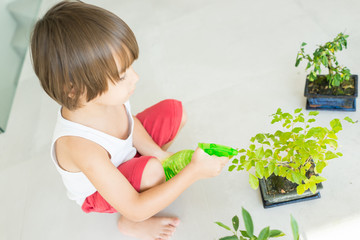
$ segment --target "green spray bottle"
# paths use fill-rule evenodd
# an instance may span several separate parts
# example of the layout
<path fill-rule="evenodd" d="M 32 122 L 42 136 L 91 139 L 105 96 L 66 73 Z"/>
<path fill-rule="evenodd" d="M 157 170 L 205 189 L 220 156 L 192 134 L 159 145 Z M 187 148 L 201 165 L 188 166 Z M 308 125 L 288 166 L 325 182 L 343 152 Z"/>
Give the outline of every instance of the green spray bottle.
<path fill-rule="evenodd" d="M 168 158 L 164 160 L 162 164 L 165 172 L 166 180 L 167 181 L 170 179 L 183 169 L 187 165 L 190 163 L 194 150 L 183 150 L 174 154 Z M 239 153 L 237 150 L 227 146 L 211 143 L 198 143 L 198 147 L 211 156 L 215 155 L 219 157 L 227 157 L 231 158 Z"/>

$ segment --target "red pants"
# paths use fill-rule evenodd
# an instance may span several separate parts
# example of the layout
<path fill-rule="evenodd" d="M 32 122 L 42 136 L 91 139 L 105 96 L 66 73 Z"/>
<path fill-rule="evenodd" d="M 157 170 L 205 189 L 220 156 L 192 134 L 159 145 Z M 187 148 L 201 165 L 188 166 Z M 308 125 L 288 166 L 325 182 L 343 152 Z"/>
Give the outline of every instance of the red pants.
<path fill-rule="evenodd" d="M 158 103 L 138 114 L 136 116 L 153 139 L 159 146 L 162 146 L 174 139 L 180 127 L 183 112 L 182 103 L 176 100 L 165 100 Z M 118 166 L 118 170 L 125 176 L 133 187 L 139 192 L 140 188 L 143 171 L 147 163 L 151 156 L 140 156 L 138 153 L 134 158 Z M 87 213 L 92 212 L 112 213 L 117 212 L 98 192 L 96 192 L 86 198 L 82 206 L 82 210 Z"/>

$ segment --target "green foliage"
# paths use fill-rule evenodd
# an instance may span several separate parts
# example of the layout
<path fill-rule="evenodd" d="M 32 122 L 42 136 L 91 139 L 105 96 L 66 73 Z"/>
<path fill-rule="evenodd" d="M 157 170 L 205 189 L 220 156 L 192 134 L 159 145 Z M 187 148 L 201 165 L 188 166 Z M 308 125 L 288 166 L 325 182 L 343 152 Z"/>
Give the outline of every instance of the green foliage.
<path fill-rule="evenodd" d="M 250 214 L 243 208 L 242 209 L 242 214 L 245 226 L 246 231 L 248 236 L 252 238 L 253 236 L 254 238 L 253 232 L 254 228 L 253 226 L 253 222 Z"/>
<path fill-rule="evenodd" d="M 296 221 L 292 215 L 291 216 L 291 224 L 293 235 L 294 240 L 299 240 L 299 236 L 298 225 Z"/>
<path fill-rule="evenodd" d="M 252 188 L 257 189 L 259 185 L 259 179 L 267 178 L 273 174 L 277 176 L 281 176 L 298 185 L 297 189 L 297 193 L 301 195 L 308 189 L 314 193 L 317 189 L 316 184 L 327 180 L 320 176 L 324 168 L 328 165 L 328 161 L 342 156 L 341 152 L 337 152 L 338 142 L 337 134 L 342 130 L 342 122 L 338 119 L 331 120 L 329 127 L 311 126 L 316 121 L 315 117 L 320 113 L 315 111 L 309 112 L 306 117 L 301 109 L 296 109 L 293 114 L 283 112 L 280 108 L 272 116 L 272 124 L 276 123 L 282 125 L 282 130 L 278 130 L 274 133 L 260 133 L 251 138 L 251 145 L 246 149 L 240 149 L 238 159 L 234 159 L 229 167 L 229 171 L 238 170 L 255 170 L 255 174 L 249 174 L 249 182 Z M 314 169 L 315 175 L 310 176 L 307 172 L 310 168 Z M 357 123 L 347 116 L 344 120 L 350 123 Z"/>
<path fill-rule="evenodd" d="M 261 230 L 258 236 L 254 235 L 254 227 L 252 218 L 248 211 L 242 208 L 242 215 L 245 227 L 245 230 L 239 230 L 239 219 L 237 215 L 232 218 L 233 229 L 224 224 L 220 222 L 214 222 L 219 226 L 231 232 L 232 235 L 220 238 L 219 240 L 266 240 L 271 238 L 275 238 L 285 236 L 283 232 L 279 230 L 271 230 L 270 227 L 266 227 Z M 299 240 L 299 232 L 297 223 L 295 219 L 291 216 L 291 223 L 294 239 L 295 240 Z"/>
<path fill-rule="evenodd" d="M 306 69 L 313 68 L 310 72 L 308 78 L 310 82 L 316 80 L 318 74 L 321 74 L 321 66 L 327 67 L 328 71 L 327 80 L 329 84 L 329 87 L 335 86 L 339 86 L 343 81 L 349 81 L 351 73 L 349 69 L 345 67 L 340 66 L 335 56 L 335 52 L 340 51 L 347 48 L 347 41 L 346 39 L 350 36 L 339 33 L 332 42 L 328 42 L 323 45 L 320 45 L 314 52 L 312 58 L 309 54 L 305 54 L 304 47 L 307 43 L 302 43 L 300 50 L 297 55 L 296 60 L 295 67 L 299 66 L 300 62 L 303 60 L 307 60 L 307 65 Z"/>

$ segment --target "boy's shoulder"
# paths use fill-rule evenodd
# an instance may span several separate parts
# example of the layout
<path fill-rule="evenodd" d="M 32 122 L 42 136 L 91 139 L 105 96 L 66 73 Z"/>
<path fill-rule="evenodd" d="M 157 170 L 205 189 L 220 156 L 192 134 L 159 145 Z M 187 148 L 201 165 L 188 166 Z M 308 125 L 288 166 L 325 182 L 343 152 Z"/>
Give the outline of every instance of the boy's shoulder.
<path fill-rule="evenodd" d="M 81 137 L 75 136 L 62 136 L 56 140 L 55 145 L 56 152 L 56 156 L 59 166 L 63 169 L 69 172 L 80 172 L 84 169 L 90 168 L 99 161 L 108 160 L 110 157 L 107 151 L 102 147 L 96 143 L 90 140 Z"/>

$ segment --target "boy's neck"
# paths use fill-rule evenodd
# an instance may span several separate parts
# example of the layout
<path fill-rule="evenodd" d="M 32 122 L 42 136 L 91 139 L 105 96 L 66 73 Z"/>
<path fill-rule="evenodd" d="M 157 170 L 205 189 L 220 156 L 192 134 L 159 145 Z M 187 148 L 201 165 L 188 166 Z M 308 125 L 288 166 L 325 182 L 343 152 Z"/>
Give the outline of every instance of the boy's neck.
<path fill-rule="evenodd" d="M 124 107 L 124 104 L 118 105 L 108 106 L 96 104 L 87 104 L 75 110 L 70 110 L 64 107 L 62 107 L 61 113 L 64 118 L 75 122 L 81 122 L 85 120 L 83 119 L 90 119 L 99 118 L 99 116 L 107 116 L 107 115 L 116 113 L 120 111 L 123 111 Z"/>

